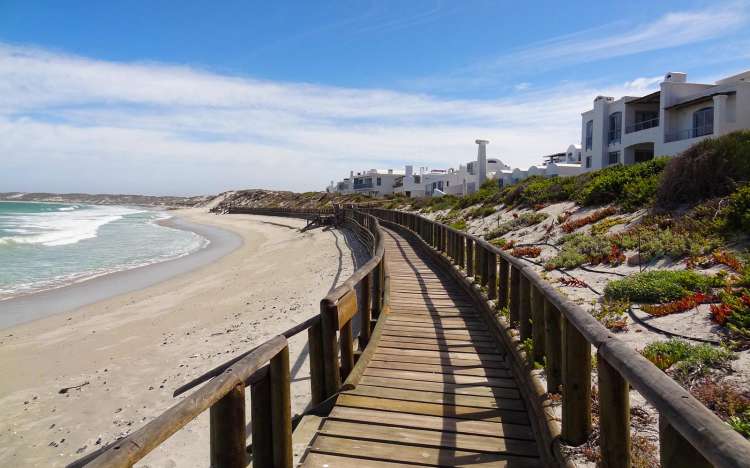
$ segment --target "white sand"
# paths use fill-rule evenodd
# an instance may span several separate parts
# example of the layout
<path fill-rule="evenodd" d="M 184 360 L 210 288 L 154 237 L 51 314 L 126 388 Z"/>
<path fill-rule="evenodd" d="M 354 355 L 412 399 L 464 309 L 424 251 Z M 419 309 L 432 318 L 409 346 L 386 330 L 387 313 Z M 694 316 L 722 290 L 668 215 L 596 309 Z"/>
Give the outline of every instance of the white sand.
<path fill-rule="evenodd" d="M 170 396 L 175 388 L 225 360 L 256 345 L 318 312 L 319 302 L 335 282 L 343 282 L 352 272 L 356 256 L 361 259 L 364 252 L 357 244 L 353 255 L 342 232 L 318 229 L 301 234 L 298 230 L 305 221 L 271 217 L 215 216 L 200 210 L 184 210 L 177 214 L 195 223 L 212 224 L 237 233 L 243 238 L 244 246 L 215 262 L 147 288 L 108 299 L 73 311 L 3 330 L 0 339 L 0 457 L 0 466 L 62 466 L 140 427 L 178 401 Z M 207 412 L 144 460 L 143 467 L 208 466 L 208 418 Z M 304 333 L 290 343 L 293 386 L 293 412 L 300 412 L 310 399 Z M 58 394 L 61 388 L 90 382 L 79 390 Z"/>

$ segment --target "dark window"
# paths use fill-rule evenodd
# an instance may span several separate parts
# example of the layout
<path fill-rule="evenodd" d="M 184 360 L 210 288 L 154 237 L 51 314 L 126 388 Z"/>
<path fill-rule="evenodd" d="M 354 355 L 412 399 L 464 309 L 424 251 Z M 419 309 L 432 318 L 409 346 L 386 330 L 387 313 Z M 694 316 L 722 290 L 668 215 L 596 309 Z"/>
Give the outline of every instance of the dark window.
<path fill-rule="evenodd" d="M 619 157 L 620 153 L 619 151 L 615 151 L 613 152 L 609 152 L 608 155 L 608 164 L 611 165 L 619 163 Z"/>
<path fill-rule="evenodd" d="M 635 150 L 634 153 L 634 159 L 636 163 L 648 161 L 653 159 L 654 158 L 654 154 L 652 150 Z"/>
<path fill-rule="evenodd" d="M 414 183 L 417 184 L 421 183 L 421 176 L 419 175 L 414 175 Z"/>
<path fill-rule="evenodd" d="M 592 149 L 593 139 L 593 121 L 588 121 L 586 124 L 585 147 L 586 151 Z M 591 166 L 586 166 L 589 167 Z"/>
<path fill-rule="evenodd" d="M 591 168 L 592 159 L 591 156 L 587 156 L 586 159 L 585 167 L 587 168 Z"/>
<path fill-rule="evenodd" d="M 449 188 L 449 181 L 447 181 L 445 183 L 447 188 L 448 186 Z"/>
<path fill-rule="evenodd" d="M 381 186 L 381 177 L 377 177 L 376 182 L 378 186 Z"/>
<path fill-rule="evenodd" d="M 621 141 L 622 124 L 622 112 L 615 112 L 609 116 L 609 120 L 608 143 L 610 144 L 617 143 Z"/>
<path fill-rule="evenodd" d="M 713 107 L 706 107 L 693 113 L 693 121 L 692 136 L 696 137 L 713 134 L 713 122 L 714 118 L 713 111 Z"/>

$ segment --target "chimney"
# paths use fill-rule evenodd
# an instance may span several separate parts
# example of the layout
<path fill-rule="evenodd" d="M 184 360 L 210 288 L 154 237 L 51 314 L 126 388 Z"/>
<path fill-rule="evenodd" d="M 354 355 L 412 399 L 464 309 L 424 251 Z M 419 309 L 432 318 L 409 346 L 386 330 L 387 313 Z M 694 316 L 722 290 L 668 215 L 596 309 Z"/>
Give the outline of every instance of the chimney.
<path fill-rule="evenodd" d="M 413 175 L 413 166 L 411 165 L 406 165 L 405 168 L 405 177 L 409 178 L 410 177 Z"/>
<path fill-rule="evenodd" d="M 474 142 L 478 145 L 478 155 L 477 160 L 478 164 L 477 179 L 477 190 L 486 179 L 487 170 L 486 157 L 486 146 L 490 141 L 478 139 Z"/>
<path fill-rule="evenodd" d="M 388 174 L 393 174 L 393 169 L 388 169 Z"/>

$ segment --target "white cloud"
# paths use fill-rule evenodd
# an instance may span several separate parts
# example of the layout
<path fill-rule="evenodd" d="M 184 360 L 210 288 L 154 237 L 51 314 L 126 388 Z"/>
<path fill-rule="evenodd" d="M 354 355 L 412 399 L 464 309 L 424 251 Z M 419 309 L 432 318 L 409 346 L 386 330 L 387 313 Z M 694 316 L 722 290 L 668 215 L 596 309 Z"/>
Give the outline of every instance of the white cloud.
<path fill-rule="evenodd" d="M 479 88 L 493 85 L 511 78 L 557 69 L 567 66 L 595 62 L 620 57 L 670 49 L 681 46 L 701 43 L 729 36 L 750 27 L 750 9 L 748 0 L 738 0 L 727 2 L 716 2 L 701 10 L 674 12 L 667 13 L 650 22 L 635 25 L 620 21 L 606 24 L 536 43 L 496 57 L 488 57 L 479 62 L 443 75 L 425 77 L 409 81 L 410 85 L 426 89 L 450 90 L 471 87 Z M 732 55 L 721 60 L 737 59 L 747 55 L 747 51 L 739 47 L 731 47 Z M 745 42 L 738 39 L 728 44 L 721 44 L 718 48 Z M 700 64 L 705 64 L 712 57 L 700 56 Z M 598 74 L 599 70 L 591 69 Z"/>
<path fill-rule="evenodd" d="M 622 95 L 648 91 L 654 83 L 644 78 L 603 89 L 573 83 L 542 91 L 527 91 L 521 96 L 490 100 L 442 99 L 434 96 L 377 89 L 358 89 L 275 82 L 219 74 L 191 68 L 151 63 L 116 63 L 60 54 L 38 49 L 0 44 L 0 186 L 7 190 L 34 190 L 166 193 L 208 193 L 231 188 L 262 187 L 302 190 L 321 189 L 330 179 L 338 179 L 353 169 L 399 167 L 406 163 L 450 166 L 474 158 L 474 138 L 491 139 L 490 153 L 514 165 L 527 166 L 538 161 L 540 155 L 555 152 L 580 139 L 580 112 L 591 106 L 591 100 L 596 94 Z"/>

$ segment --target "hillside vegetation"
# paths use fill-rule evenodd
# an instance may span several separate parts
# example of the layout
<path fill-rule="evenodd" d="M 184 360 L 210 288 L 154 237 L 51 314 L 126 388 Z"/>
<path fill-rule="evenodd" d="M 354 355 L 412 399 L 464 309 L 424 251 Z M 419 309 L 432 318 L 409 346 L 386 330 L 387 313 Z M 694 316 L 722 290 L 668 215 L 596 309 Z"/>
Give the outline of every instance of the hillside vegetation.
<path fill-rule="evenodd" d="M 464 197 L 450 196 L 412 200 L 394 196 L 385 206 L 413 211 L 482 237 L 537 267 L 540 274 L 580 305 L 592 307 L 591 314 L 611 331 L 623 334 L 623 338 L 686 388 L 738 432 L 750 438 L 750 391 L 750 386 L 750 184 L 750 130 L 704 140 L 674 158 L 663 157 L 630 166 L 614 166 L 573 177 L 532 177 L 502 189 L 493 181 L 487 181 L 478 192 Z M 691 341 L 663 340 L 674 333 Z"/>
<path fill-rule="evenodd" d="M 358 194 L 346 195 L 341 195 L 322 192 L 312 192 L 296 193 L 288 191 L 277 191 L 259 189 L 243 190 L 235 192 L 226 197 L 214 210 L 222 213 L 233 207 L 248 208 L 268 207 L 275 208 L 287 208 L 310 209 L 329 208 L 336 204 L 343 204 L 360 203 L 372 201 L 370 197 Z"/>

